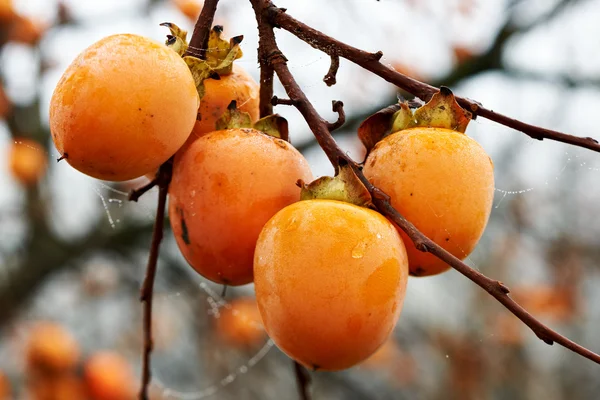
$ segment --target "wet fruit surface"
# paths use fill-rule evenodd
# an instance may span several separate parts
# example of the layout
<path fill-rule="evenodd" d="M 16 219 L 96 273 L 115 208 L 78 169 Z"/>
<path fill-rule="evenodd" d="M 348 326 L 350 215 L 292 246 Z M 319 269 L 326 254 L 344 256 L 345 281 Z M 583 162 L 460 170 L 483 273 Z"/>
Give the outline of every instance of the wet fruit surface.
<path fill-rule="evenodd" d="M 331 200 L 306 200 L 294 204 L 277 213 L 265 226 L 257 243 L 254 268 L 256 296 L 266 330 L 275 343 L 289 356 L 311 369 L 338 370 L 350 367 L 366 359 L 384 343 L 398 319 L 405 294 L 408 270 L 405 248 L 395 227 L 377 212 L 347 203 Z"/>
<path fill-rule="evenodd" d="M 389 195 L 393 206 L 425 235 L 460 259 L 464 259 L 472 252 L 484 231 L 491 211 L 494 193 L 493 162 L 478 143 L 464 134 L 445 129 L 433 128 L 412 128 L 392 134 L 377 144 L 368 157 L 364 169 L 365 176 L 375 185 Z M 416 276 L 433 275 L 447 270 L 449 266 L 432 255 L 418 251 L 408 237 L 401 231 L 408 254 L 411 274 Z"/>
<path fill-rule="evenodd" d="M 231 285 L 241 285 L 252 281 L 252 266 L 254 250 L 259 233 L 263 226 L 276 212 L 299 199 L 300 190 L 295 184 L 298 179 L 310 181 L 312 177 L 308 164 L 302 155 L 287 142 L 270 137 L 253 129 L 233 129 L 213 132 L 196 140 L 175 158 L 173 177 L 169 191 L 169 216 L 175 237 L 181 251 L 193 268 L 205 277 L 216 282 Z"/>
<path fill-rule="evenodd" d="M 190 141 L 205 134 L 216 130 L 216 122 L 223 114 L 232 100 L 236 101 L 238 110 L 249 113 L 253 123 L 259 119 L 259 86 L 253 78 L 241 67 L 234 63 L 232 73 L 228 75 L 223 75 L 219 80 L 209 79 L 204 81 L 206 91 L 201 101 L 198 113 L 198 119 L 195 124 L 192 134 L 189 139 Z"/>
<path fill-rule="evenodd" d="M 99 179 L 118 181 L 132 179 L 154 171 L 180 148 L 189 136 L 195 122 L 199 100 L 194 81 L 188 67 L 177 53 L 154 41 L 137 35 L 123 34 L 106 37 L 82 52 L 68 68 L 56 87 L 50 106 L 50 123 L 52 135 L 57 149 L 73 167 L 86 174 Z"/>

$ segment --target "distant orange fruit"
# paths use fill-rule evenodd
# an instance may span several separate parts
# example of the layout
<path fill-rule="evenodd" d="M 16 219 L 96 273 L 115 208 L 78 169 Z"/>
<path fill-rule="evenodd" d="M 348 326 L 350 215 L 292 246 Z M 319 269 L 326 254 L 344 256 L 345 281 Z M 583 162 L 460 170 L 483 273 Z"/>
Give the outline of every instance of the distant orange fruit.
<path fill-rule="evenodd" d="M 135 397 L 135 377 L 131 367 L 127 360 L 117 353 L 109 351 L 103 351 L 93 354 L 86 362 L 84 368 L 84 379 L 88 394 L 91 400 L 133 400 Z"/>
<path fill-rule="evenodd" d="M 4 118 L 8 116 L 12 109 L 12 104 L 1 83 L 0 85 L 0 118 Z"/>
<path fill-rule="evenodd" d="M 258 345 L 265 339 L 266 335 L 255 298 L 243 297 L 231 301 L 227 307 L 221 309 L 220 316 L 217 320 L 217 329 L 220 337 L 230 344 L 239 347 L 250 347 Z"/>
<path fill-rule="evenodd" d="M 405 295 L 408 273 L 408 263 L 405 248 L 395 227 L 382 215 L 370 209 L 335 200 L 303 200 L 286 207 L 269 220 L 262 230 L 256 246 L 254 272 L 256 297 L 266 331 L 278 347 L 290 357 L 311 369 L 320 370 L 338 370 L 348 368 L 368 358 L 387 340 L 399 317 Z"/>
<path fill-rule="evenodd" d="M 191 20 L 194 21 L 197 19 L 201 12 L 203 7 L 203 2 L 198 0 L 173 0 L 173 2 L 180 11 L 183 14 Z"/>
<path fill-rule="evenodd" d="M 59 324 L 52 322 L 40 322 L 33 326 L 30 333 L 26 347 L 26 355 L 28 368 L 33 371 L 40 371 L 53 373 L 66 371 L 75 367 L 80 355 L 79 345 L 71 333 Z"/>
<path fill-rule="evenodd" d="M 8 40 L 30 45 L 34 45 L 41 39 L 45 32 L 45 27 L 39 22 L 27 17 L 21 16 L 17 16 L 14 20 L 9 31 Z"/>
<path fill-rule="evenodd" d="M 49 377 L 42 377 L 29 381 L 27 390 L 28 394 L 27 399 L 36 400 L 88 400 L 81 380 L 73 374 L 66 374 Z"/>
<path fill-rule="evenodd" d="M 10 384 L 7 377 L 0 370 L 0 400 L 10 400 L 11 396 L 11 389 Z"/>
<path fill-rule="evenodd" d="M 130 34 L 120 34 L 106 37 L 84 50 L 68 68 L 57 85 L 51 100 L 50 111 L 50 126 L 55 145 L 71 166 L 88 175 L 100 179 L 115 181 L 123 181 L 139 177 L 156 170 L 184 144 L 194 125 L 199 104 L 199 98 L 194 80 L 188 67 L 178 53 L 163 45 L 141 36 Z"/>
<path fill-rule="evenodd" d="M 9 170 L 14 178 L 24 185 L 35 185 L 44 175 L 47 168 L 47 155 L 46 151 L 38 142 L 24 138 L 15 138 L 9 150 Z"/>
<path fill-rule="evenodd" d="M 13 7 L 12 0 L 0 0 L 0 20 L 3 24 L 8 23 L 9 23 L 14 19 L 16 15 L 15 11 Z"/>

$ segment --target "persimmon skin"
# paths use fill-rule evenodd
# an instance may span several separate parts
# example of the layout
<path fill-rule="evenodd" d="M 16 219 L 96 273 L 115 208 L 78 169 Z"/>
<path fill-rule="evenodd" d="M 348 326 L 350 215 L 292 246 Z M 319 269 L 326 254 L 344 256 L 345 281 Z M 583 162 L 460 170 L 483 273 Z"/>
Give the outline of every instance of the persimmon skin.
<path fill-rule="evenodd" d="M 117 353 L 109 351 L 102 351 L 92 355 L 87 361 L 84 367 L 84 378 L 85 384 L 89 398 L 93 400 L 133 400 L 135 397 L 135 391 L 134 384 L 136 379 L 130 364 L 121 356 Z"/>
<path fill-rule="evenodd" d="M 203 276 L 215 282 L 234 286 L 246 284 L 253 280 L 253 256 L 257 238 L 264 224 L 277 212 L 300 198 L 300 190 L 295 184 L 298 179 L 312 181 L 312 175 L 308 163 L 300 153 L 288 143 L 252 129 L 230 129 L 211 133 L 197 139 L 176 156 L 174 163 L 173 176 L 169 189 L 169 215 L 172 228 L 180 250 L 192 267 Z"/>
<path fill-rule="evenodd" d="M 0 370 L 0 400 L 9 400 L 11 397 L 11 387 L 8 379 Z"/>
<path fill-rule="evenodd" d="M 232 300 L 227 307 L 223 308 L 218 319 L 216 320 L 219 337 L 229 344 L 239 348 L 251 348 L 258 345 L 264 341 L 266 335 L 256 300 L 252 298 L 243 297 Z"/>
<path fill-rule="evenodd" d="M 385 342 L 398 320 L 405 295 L 408 273 L 408 263 L 405 248 L 395 227 L 384 217 L 373 210 L 334 200 L 306 200 L 288 206 L 275 215 L 263 228 L 256 246 L 254 268 L 256 297 L 266 331 L 278 347 L 289 356 L 309 368 L 317 370 L 339 370 L 348 368 L 368 358 Z"/>
<path fill-rule="evenodd" d="M 205 94 L 201 100 L 198 112 L 198 119 L 188 140 L 192 141 L 199 137 L 216 130 L 216 123 L 226 110 L 231 101 L 235 99 L 238 110 L 249 113 L 253 123 L 259 119 L 259 85 L 243 68 L 234 63 L 232 73 L 228 75 L 222 75 L 220 80 L 208 79 L 204 81 L 205 87 Z"/>
<path fill-rule="evenodd" d="M 32 329 L 26 347 L 26 357 L 28 369 L 34 372 L 40 371 L 44 373 L 60 373 L 74 368 L 80 356 L 80 350 L 77 342 L 70 332 L 57 323 L 51 322 L 39 322 Z"/>
<path fill-rule="evenodd" d="M 47 155 L 45 149 L 37 142 L 33 140 L 22 138 L 16 138 L 12 144 L 9 151 L 9 168 L 13 177 L 22 184 L 28 186 L 35 185 L 44 175 L 47 169 Z"/>
<path fill-rule="evenodd" d="M 120 34 L 104 38 L 83 51 L 66 70 L 56 87 L 50 104 L 50 124 L 53 140 L 58 150 L 71 166 L 88 175 L 102 180 L 121 181 L 133 179 L 155 170 L 172 156 L 186 141 L 195 123 L 199 100 L 192 75 L 182 58 L 171 49 L 144 37 L 131 34 Z"/>
<path fill-rule="evenodd" d="M 464 134 L 442 128 L 413 128 L 394 133 L 377 144 L 368 156 L 363 172 L 372 183 L 390 196 L 392 205 L 409 221 L 428 237 L 458 258 L 463 260 L 472 252 L 484 231 L 492 208 L 494 193 L 493 163 L 481 146 L 474 140 Z M 407 249 L 411 275 L 422 276 L 439 274 L 449 269 L 448 265 L 431 254 L 419 251 L 405 233 L 399 229 Z"/>

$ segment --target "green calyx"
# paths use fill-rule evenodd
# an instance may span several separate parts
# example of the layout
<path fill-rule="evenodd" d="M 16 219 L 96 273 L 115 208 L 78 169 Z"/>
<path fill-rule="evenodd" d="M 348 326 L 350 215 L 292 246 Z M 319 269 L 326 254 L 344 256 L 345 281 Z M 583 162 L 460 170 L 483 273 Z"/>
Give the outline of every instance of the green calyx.
<path fill-rule="evenodd" d="M 413 112 L 406 103 L 401 103 L 401 108 L 393 115 L 392 120 L 391 132 L 396 132 L 405 129 L 417 127 L 431 127 L 448 129 L 459 132 L 464 133 L 472 117 L 471 113 L 460 106 L 457 102 L 451 90 L 446 87 L 441 87 L 440 91 L 432 96 L 429 102 L 417 109 Z"/>
<path fill-rule="evenodd" d="M 418 127 L 428 127 L 449 129 L 457 132 L 464 133 L 472 117 L 471 113 L 460 106 L 457 102 L 451 90 L 446 87 L 441 87 L 440 91 L 434 94 L 428 102 L 415 110 L 411 109 L 406 101 L 390 106 L 368 117 L 358 128 L 358 137 L 367 149 L 367 153 L 381 140 L 388 135 L 403 130 Z"/>
<path fill-rule="evenodd" d="M 219 130 L 229 129 L 250 128 L 260 131 L 272 137 L 278 138 L 287 141 L 289 136 L 288 131 L 288 123 L 286 119 L 277 114 L 273 114 L 260 119 L 253 124 L 250 115 L 246 112 L 242 111 L 237 108 L 237 102 L 233 99 L 223 114 L 216 123 L 216 129 Z"/>
<path fill-rule="evenodd" d="M 372 198 L 368 190 L 356 174 L 352 167 L 346 161 L 341 159 L 340 161 L 337 175 L 334 177 L 325 176 L 317 179 L 311 183 L 307 184 L 300 180 L 296 183 L 301 189 L 301 200 L 324 199 L 341 201 L 364 207 L 372 207 Z"/>
<path fill-rule="evenodd" d="M 243 36 L 237 36 L 232 38 L 228 41 L 221 38 L 221 34 L 223 30 L 222 26 L 214 26 L 210 33 L 208 44 L 208 48 L 205 54 L 205 60 L 199 58 L 191 55 L 187 55 L 190 49 L 187 39 L 187 32 L 176 25 L 172 23 L 163 23 L 159 25 L 169 28 L 171 34 L 167 36 L 166 45 L 182 56 L 189 68 L 194 79 L 199 96 L 202 98 L 205 92 L 204 84 L 204 80 L 209 79 L 220 79 L 220 76 L 231 74 L 233 67 L 233 62 L 242 56 L 242 51 L 239 44 L 243 41 Z M 191 48 L 196 53 L 199 49 Z"/>

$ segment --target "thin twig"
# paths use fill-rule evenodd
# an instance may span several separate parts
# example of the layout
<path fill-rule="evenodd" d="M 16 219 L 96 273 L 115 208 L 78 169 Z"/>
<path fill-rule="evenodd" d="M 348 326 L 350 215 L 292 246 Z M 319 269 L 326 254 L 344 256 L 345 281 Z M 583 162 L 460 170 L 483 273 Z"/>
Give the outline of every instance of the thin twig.
<path fill-rule="evenodd" d="M 141 196 L 142 196 L 147 192 L 156 186 L 158 182 L 157 178 L 155 178 L 145 185 L 139 188 L 135 189 L 131 191 L 128 197 L 128 200 L 131 201 L 137 202 Z"/>
<path fill-rule="evenodd" d="M 391 205 L 389 197 L 382 191 L 374 186 L 367 180 L 358 164 L 351 159 L 339 148 L 329 132 L 327 124 L 316 111 L 296 82 L 287 66 L 285 57 L 272 58 L 274 70 L 282 83 L 289 97 L 304 117 L 320 145 L 336 168 L 340 159 L 347 161 L 352 167 L 357 175 L 369 190 L 373 198 L 373 202 L 380 212 L 387 216 L 405 232 L 420 251 L 429 252 L 442 260 L 482 288 L 491 295 L 531 329 L 538 337 L 546 343 L 551 344 L 555 342 L 586 358 L 600 364 L 600 355 L 593 352 L 575 343 L 544 325 L 507 295 L 511 291 L 503 284 L 486 276 L 471 268 L 421 233 L 413 224 L 408 221 Z M 273 31 L 268 31 L 264 41 L 269 47 L 269 52 L 273 54 L 280 54 Z M 263 12 L 273 13 L 273 9 L 279 10 L 267 0 L 250 0 L 254 3 L 259 4 L 263 7 Z M 310 44 L 318 43 L 323 34 L 310 28 L 314 32 L 309 36 L 312 40 Z M 368 53 L 363 53 L 369 57 L 373 57 Z M 279 24 L 279 19 L 273 20 Z"/>
<path fill-rule="evenodd" d="M 340 61 L 338 55 L 334 53 L 330 55 L 331 59 L 331 62 L 330 67 L 327 73 L 323 79 L 327 86 L 332 86 L 336 84 L 336 75 L 339 68 Z"/>
<path fill-rule="evenodd" d="M 276 97 L 278 96 L 273 96 L 271 100 L 271 104 L 275 106 L 276 105 L 286 105 L 293 106 L 294 104 L 294 102 L 292 100 L 288 99 L 283 99 Z"/>
<path fill-rule="evenodd" d="M 159 189 L 159 193 L 157 209 L 154 225 L 150 250 L 145 278 L 142 285 L 140 296 L 140 300 L 143 304 L 143 359 L 141 384 L 141 388 L 139 396 L 140 400 L 148 400 L 148 389 L 151 378 L 151 353 L 153 348 L 152 327 L 152 314 L 153 292 L 159 254 L 159 250 L 163 235 L 163 230 L 167 195 L 172 173 L 172 159 L 161 166 L 157 175 L 157 182 Z"/>
<path fill-rule="evenodd" d="M 295 19 L 269 1 L 262 1 L 265 13 L 272 25 L 285 29 L 313 47 L 322 51 L 329 55 L 334 54 L 340 57 L 347 59 L 404 90 L 426 101 L 430 99 L 439 89 L 398 72 L 380 62 L 381 52 L 371 53 L 358 49 L 335 39 Z M 480 116 L 517 130 L 537 140 L 549 139 L 600 152 L 600 145 L 597 140 L 589 137 L 580 137 L 528 124 L 487 109 L 477 102 L 466 98 L 456 97 L 459 104 L 473 113 L 474 117 Z"/>
<path fill-rule="evenodd" d="M 163 235 L 163 230 L 168 189 L 172 176 L 173 157 L 161 166 L 155 179 L 159 189 L 157 210 L 146 274 L 141 290 L 141 301 L 143 305 L 143 358 L 141 387 L 139 396 L 140 400 L 149 400 L 148 391 L 151 378 L 151 355 L 153 347 L 152 332 L 152 309 L 153 291 L 160 245 Z M 218 0 L 207 0 L 204 4 L 202 11 L 195 26 L 194 33 L 190 41 L 188 52 L 201 58 L 205 56 L 209 34 L 217 7 Z M 197 55 L 192 52 L 200 50 Z"/>
<path fill-rule="evenodd" d="M 337 113 L 338 113 L 338 118 L 336 122 L 327 124 L 329 131 L 332 132 L 337 129 L 344 125 L 346 117 L 345 112 L 343 108 L 343 103 L 344 102 L 335 100 L 333 101 L 332 102 L 332 110 Z"/>

